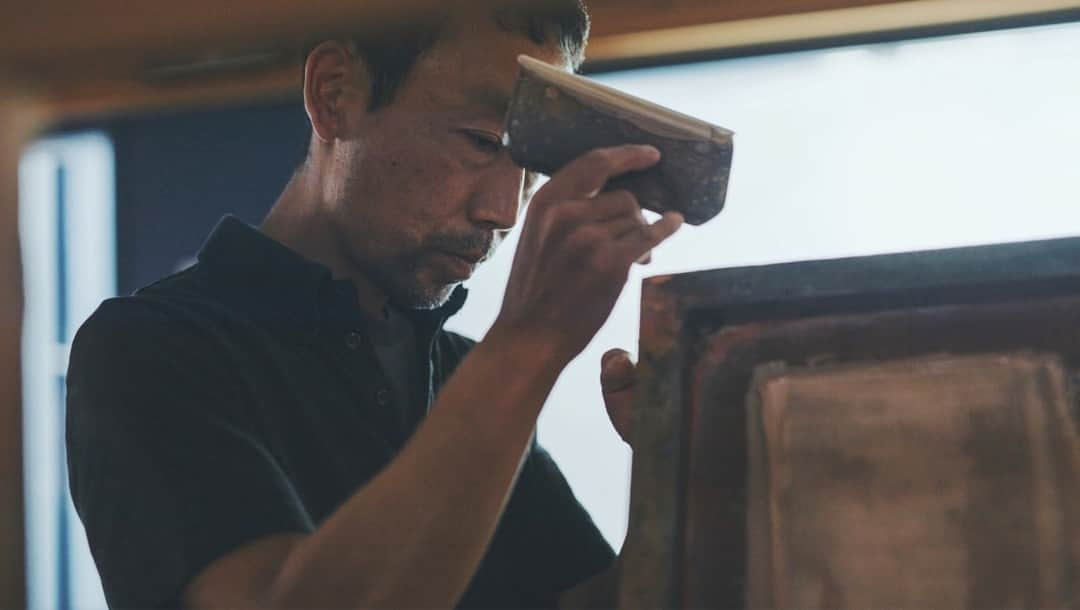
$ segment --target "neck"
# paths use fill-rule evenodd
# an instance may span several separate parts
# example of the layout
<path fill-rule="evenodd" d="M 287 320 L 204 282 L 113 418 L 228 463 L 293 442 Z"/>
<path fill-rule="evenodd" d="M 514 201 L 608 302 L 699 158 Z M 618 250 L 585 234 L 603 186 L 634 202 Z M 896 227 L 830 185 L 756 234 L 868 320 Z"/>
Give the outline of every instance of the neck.
<path fill-rule="evenodd" d="M 360 307 L 366 315 L 376 318 L 383 317 L 388 296 L 350 261 L 331 222 L 325 217 L 326 206 L 322 205 L 323 192 L 317 171 L 310 162 L 306 162 L 289 182 L 260 227 L 261 231 L 309 260 L 319 263 L 329 268 L 335 279 L 349 279 L 355 285 Z"/>

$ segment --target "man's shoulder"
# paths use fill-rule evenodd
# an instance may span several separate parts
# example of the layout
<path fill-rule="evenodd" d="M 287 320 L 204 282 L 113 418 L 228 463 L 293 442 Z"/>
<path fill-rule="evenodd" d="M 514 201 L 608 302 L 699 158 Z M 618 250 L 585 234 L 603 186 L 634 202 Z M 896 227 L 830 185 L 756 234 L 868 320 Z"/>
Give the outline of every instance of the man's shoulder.
<path fill-rule="evenodd" d="M 123 421 L 125 425 L 142 425 L 154 418 L 176 418 L 182 413 L 194 413 L 193 407 L 224 412 L 230 407 L 209 400 L 210 396 L 223 395 L 237 386 L 235 349 L 220 331 L 222 314 L 216 313 L 212 300 L 186 290 L 170 289 L 170 283 L 179 285 L 182 279 L 167 279 L 134 294 L 104 301 L 77 331 L 71 346 L 66 379 L 69 428 L 75 431 L 96 425 L 95 421 Z M 186 400 L 182 410 L 168 406 L 179 400 Z"/>
<path fill-rule="evenodd" d="M 136 290 L 130 297 L 137 299 L 144 299 L 148 302 L 172 303 L 176 305 L 198 303 L 210 303 L 218 301 L 210 277 L 210 273 L 203 263 L 197 262 L 185 268 Z"/>
<path fill-rule="evenodd" d="M 201 345 L 205 348 L 211 334 L 207 332 L 217 321 L 228 315 L 227 310 L 206 287 L 198 269 L 189 268 L 139 290 L 133 294 L 104 300 L 80 327 L 72 343 L 71 366 L 79 366 L 88 359 L 104 358 L 113 360 L 138 354 L 142 356 L 165 351 L 175 354 L 182 352 L 181 348 Z"/>

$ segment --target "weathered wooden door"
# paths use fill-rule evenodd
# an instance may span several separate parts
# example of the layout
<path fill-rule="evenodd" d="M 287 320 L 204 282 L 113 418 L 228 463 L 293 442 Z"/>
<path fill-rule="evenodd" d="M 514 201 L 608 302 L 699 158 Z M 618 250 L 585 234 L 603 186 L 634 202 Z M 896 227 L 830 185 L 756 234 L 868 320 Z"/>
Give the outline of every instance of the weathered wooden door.
<path fill-rule="evenodd" d="M 1075 422 L 1075 381 L 1080 370 L 1080 238 L 1040 242 L 704 272 L 648 280 L 644 291 L 630 525 L 620 573 L 620 608 L 1071 607 L 1080 590 L 1080 461 Z"/>

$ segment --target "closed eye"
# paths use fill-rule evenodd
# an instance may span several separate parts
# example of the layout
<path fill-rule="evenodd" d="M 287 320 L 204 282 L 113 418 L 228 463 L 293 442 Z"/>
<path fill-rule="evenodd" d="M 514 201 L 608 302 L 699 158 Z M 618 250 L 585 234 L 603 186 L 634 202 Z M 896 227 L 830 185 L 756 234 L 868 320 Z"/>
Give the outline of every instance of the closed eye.
<path fill-rule="evenodd" d="M 463 134 L 474 148 L 486 154 L 497 154 L 502 151 L 503 147 L 501 138 L 494 134 L 482 131 L 468 130 L 464 130 Z"/>

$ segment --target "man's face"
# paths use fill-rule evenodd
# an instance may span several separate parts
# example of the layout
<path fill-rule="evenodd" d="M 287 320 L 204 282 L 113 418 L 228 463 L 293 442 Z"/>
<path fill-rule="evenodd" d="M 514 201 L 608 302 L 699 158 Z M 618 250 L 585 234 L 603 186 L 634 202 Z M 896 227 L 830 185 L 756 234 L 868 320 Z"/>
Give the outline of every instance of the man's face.
<path fill-rule="evenodd" d="M 486 260 L 516 221 L 524 201 L 524 171 L 513 164 L 501 141 L 505 112 L 517 72 L 516 56 L 524 53 L 558 65 L 566 65 L 554 44 L 541 48 L 521 34 L 501 31 L 487 16 L 473 18 L 465 27 L 449 25 L 446 34 L 419 59 L 392 102 L 371 114 L 360 104 L 344 109 L 345 135 L 334 143 L 333 165 L 325 175 L 324 195 L 339 250 L 397 304 L 415 308 L 433 308 L 445 302 L 454 287 L 470 276 L 478 263 Z"/>

